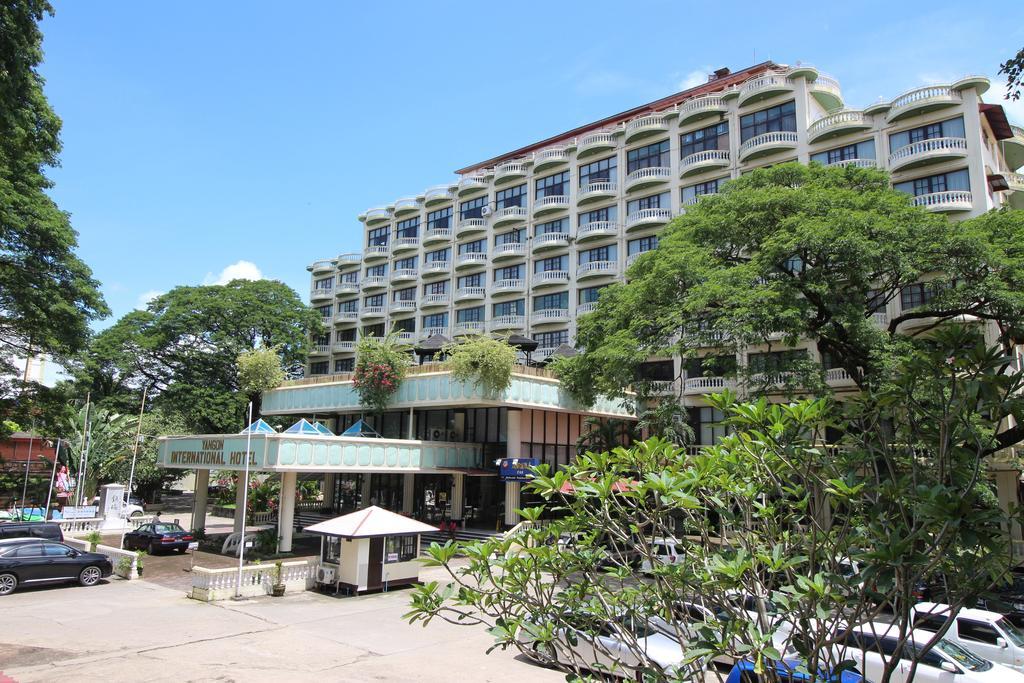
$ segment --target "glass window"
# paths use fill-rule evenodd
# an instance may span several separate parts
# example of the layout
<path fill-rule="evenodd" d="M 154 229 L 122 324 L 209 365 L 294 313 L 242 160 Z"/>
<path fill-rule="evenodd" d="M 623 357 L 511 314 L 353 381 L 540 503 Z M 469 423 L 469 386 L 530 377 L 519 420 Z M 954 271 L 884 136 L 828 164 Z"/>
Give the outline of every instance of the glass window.
<path fill-rule="evenodd" d="M 670 208 L 670 193 L 666 192 L 630 201 L 627 204 L 627 215 L 631 215 L 641 210 L 657 208 Z"/>
<path fill-rule="evenodd" d="M 310 375 L 325 375 L 329 373 L 329 361 L 320 361 L 316 362 L 310 363 Z"/>
<path fill-rule="evenodd" d="M 486 252 L 486 239 L 481 239 L 458 245 L 458 254 L 475 253 L 482 253 Z"/>
<path fill-rule="evenodd" d="M 387 225 L 383 227 L 369 230 L 367 234 L 367 246 L 386 246 L 389 242 L 389 229 Z"/>
<path fill-rule="evenodd" d="M 418 258 L 417 256 L 412 256 L 394 261 L 394 271 L 403 270 L 414 270 L 417 268 Z"/>
<path fill-rule="evenodd" d="M 434 314 L 423 316 L 423 328 L 446 328 L 448 325 L 448 312 Z"/>
<path fill-rule="evenodd" d="M 392 291 L 392 301 L 414 301 L 416 294 L 416 287 L 410 287 L 399 290 Z"/>
<path fill-rule="evenodd" d="M 387 264 L 381 264 L 379 265 L 367 267 L 364 274 L 368 277 L 386 276 L 387 272 Z"/>
<path fill-rule="evenodd" d="M 356 341 L 356 332 L 355 328 L 347 328 L 349 329 L 337 330 L 335 334 L 335 341 L 337 342 Z"/>
<path fill-rule="evenodd" d="M 446 229 L 451 228 L 451 218 L 454 210 L 450 206 L 439 210 L 428 213 L 426 227 L 427 231 Z"/>
<path fill-rule="evenodd" d="M 929 176 L 899 183 L 893 185 L 894 189 L 916 196 L 947 191 L 970 191 L 970 185 L 969 173 L 966 168 L 961 170 Z"/>
<path fill-rule="evenodd" d="M 315 345 L 320 346 L 327 346 L 330 342 L 330 338 L 329 334 L 324 334 L 316 337 L 315 341 Z"/>
<path fill-rule="evenodd" d="M 509 207 L 526 207 L 526 200 L 527 186 L 525 183 L 517 186 L 501 190 L 496 193 L 496 210 Z"/>
<path fill-rule="evenodd" d="M 680 155 L 681 159 L 698 152 L 710 150 L 729 150 L 728 122 L 721 122 L 705 128 L 680 135 Z"/>
<path fill-rule="evenodd" d="M 518 280 L 523 278 L 523 264 L 512 266 L 508 266 L 500 268 L 496 268 L 494 272 L 494 281 L 511 280 Z"/>
<path fill-rule="evenodd" d="M 640 169 L 652 167 L 669 167 L 670 163 L 669 155 L 670 144 L 668 139 L 660 142 L 651 144 L 646 146 L 631 150 L 627 152 L 627 173 L 631 173 Z"/>
<path fill-rule="evenodd" d="M 658 242 L 658 236 L 650 236 L 631 240 L 627 244 L 627 254 L 631 255 L 648 252 L 657 248 Z"/>
<path fill-rule="evenodd" d="M 542 259 L 534 262 L 534 273 L 553 271 L 566 271 L 568 268 L 568 255 L 564 255 Z"/>
<path fill-rule="evenodd" d="M 600 285 L 597 286 L 585 288 L 578 290 L 578 303 L 582 304 L 587 303 L 597 302 L 599 297 L 600 290 L 608 285 Z"/>
<path fill-rule="evenodd" d="M 73 552 L 71 548 L 57 543 L 43 543 L 43 555 L 50 557 L 68 557 Z"/>
<path fill-rule="evenodd" d="M 563 344 L 568 344 L 568 330 L 553 331 L 533 334 L 533 340 L 538 343 L 538 348 L 556 348 Z"/>
<path fill-rule="evenodd" d="M 401 221 L 396 224 L 396 238 L 414 238 L 418 236 L 419 216 Z"/>
<path fill-rule="evenodd" d="M 963 117 L 958 117 L 951 119 L 899 132 L 890 134 L 889 139 L 891 151 L 895 151 L 910 144 L 924 140 L 947 137 L 961 138 L 965 137 L 965 129 Z"/>
<path fill-rule="evenodd" d="M 416 324 L 414 318 L 406 318 L 408 319 L 397 320 L 393 322 L 393 328 L 399 332 L 416 332 Z"/>
<path fill-rule="evenodd" d="M 386 536 L 385 563 L 403 562 L 407 562 L 415 559 L 417 550 L 417 536 L 413 535 L 406 536 Z"/>
<path fill-rule="evenodd" d="M 445 248 L 425 253 L 425 262 L 446 262 L 450 260 L 451 249 L 447 247 Z"/>
<path fill-rule="evenodd" d="M 700 445 L 713 445 L 719 443 L 727 433 L 727 427 L 721 423 L 725 418 L 724 413 L 719 409 L 708 407 L 701 407 L 698 412 Z"/>
<path fill-rule="evenodd" d="M 315 309 L 320 313 L 323 318 L 328 318 L 332 316 L 332 305 L 328 304 L 329 305 L 320 306 Z"/>
<path fill-rule="evenodd" d="M 470 275 L 462 276 L 457 279 L 457 288 L 477 288 L 485 286 L 483 280 L 484 275 L 483 273 L 477 273 Z"/>
<path fill-rule="evenodd" d="M 355 359 L 353 358 L 346 358 L 344 359 L 336 359 L 334 362 L 334 373 L 348 373 L 353 371 Z"/>
<path fill-rule="evenodd" d="M 749 361 L 750 371 L 754 373 L 772 373 L 785 372 L 796 362 L 807 360 L 807 351 L 802 349 L 783 351 L 759 353 L 753 353 L 749 355 Z"/>
<path fill-rule="evenodd" d="M 423 292 L 425 295 L 434 294 L 444 294 L 448 293 L 449 279 L 436 282 L 428 283 L 423 285 Z"/>
<path fill-rule="evenodd" d="M 482 322 L 484 319 L 485 306 L 479 306 L 477 307 L 462 309 L 456 311 L 456 322 L 460 323 L 467 322 Z"/>
<path fill-rule="evenodd" d="M 593 210 L 579 214 L 578 221 L 578 225 L 583 226 L 593 222 L 615 222 L 617 218 L 617 206 L 614 205 L 604 208 Z"/>
<path fill-rule="evenodd" d="M 858 159 L 875 159 L 875 153 L 874 140 L 870 139 L 856 143 L 847 145 L 811 155 L 810 160 L 829 165 L 849 160 Z"/>
<path fill-rule="evenodd" d="M 316 280 L 314 284 L 314 289 L 323 291 L 324 290 L 333 290 L 334 278 L 330 277 L 331 278 L 327 278 Z"/>
<path fill-rule="evenodd" d="M 365 307 L 381 307 L 385 304 L 384 293 L 365 297 L 363 303 Z"/>
<path fill-rule="evenodd" d="M 493 304 L 492 313 L 493 317 L 498 317 L 512 315 L 525 315 L 525 299 L 518 299 L 505 302 L 497 303 Z"/>
<path fill-rule="evenodd" d="M 347 283 L 358 283 L 358 272 L 351 272 L 340 276 L 340 281 Z"/>
<path fill-rule="evenodd" d="M 569 174 L 568 170 L 563 172 L 535 180 L 535 198 L 538 199 L 549 196 L 565 196 L 569 194 L 568 188 Z"/>
<path fill-rule="evenodd" d="M 901 299 L 901 305 L 904 310 L 908 310 L 920 307 L 930 303 L 935 294 L 935 290 L 926 283 L 916 283 L 902 287 L 900 295 Z"/>
<path fill-rule="evenodd" d="M 977 642 L 994 645 L 999 635 L 994 627 L 983 622 L 960 618 L 957 621 L 958 634 L 960 638 L 969 641 Z"/>
<path fill-rule="evenodd" d="M 338 308 L 339 312 L 354 312 L 358 311 L 358 299 L 352 299 L 341 303 L 340 303 Z"/>
<path fill-rule="evenodd" d="M 750 139 L 759 135 L 770 132 L 783 131 L 796 132 L 795 102 L 791 101 L 786 103 L 746 115 L 741 117 L 741 142 L 745 142 Z"/>
<path fill-rule="evenodd" d="M 384 323 L 364 326 L 361 334 L 362 337 L 384 337 L 386 332 Z"/>
<path fill-rule="evenodd" d="M 526 234 L 526 228 L 520 228 L 511 231 L 496 235 L 495 238 L 495 245 L 498 246 L 511 243 L 521 243 L 524 241 Z"/>
<path fill-rule="evenodd" d="M 482 218 L 482 208 L 487 205 L 488 201 L 487 196 L 483 196 L 460 203 L 460 220 L 464 220 L 472 218 Z"/>
<path fill-rule="evenodd" d="M 617 178 L 617 157 L 613 156 L 608 158 L 586 164 L 579 167 L 579 171 L 580 187 L 586 187 L 590 184 L 608 182 L 615 183 Z"/>
<path fill-rule="evenodd" d="M 564 233 L 568 232 L 568 223 L 567 219 L 559 219 L 561 220 L 551 221 L 535 225 L 535 235 L 540 235 L 550 233 Z"/>
<path fill-rule="evenodd" d="M 719 191 L 719 178 L 705 182 L 681 188 L 681 200 L 684 205 L 696 197 L 708 194 L 717 194 Z"/>
<path fill-rule="evenodd" d="M 533 310 L 536 311 L 556 309 L 557 310 L 563 310 L 568 308 L 568 292 L 561 292 L 559 293 L 548 294 L 534 297 L 533 302 Z"/>
<path fill-rule="evenodd" d="M 578 253 L 578 264 L 581 265 L 592 262 L 601 261 L 617 261 L 617 245 L 613 244 L 580 251 Z"/>

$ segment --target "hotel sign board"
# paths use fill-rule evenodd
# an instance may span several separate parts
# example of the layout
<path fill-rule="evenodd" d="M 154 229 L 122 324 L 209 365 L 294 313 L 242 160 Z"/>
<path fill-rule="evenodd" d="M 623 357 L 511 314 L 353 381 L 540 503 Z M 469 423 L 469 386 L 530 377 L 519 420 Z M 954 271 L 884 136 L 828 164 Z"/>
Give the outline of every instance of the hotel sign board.
<path fill-rule="evenodd" d="M 533 458 L 503 458 L 500 462 L 500 478 L 504 481 L 523 482 L 528 481 L 533 478 L 533 474 L 529 469 L 538 465 L 540 460 Z"/>
<path fill-rule="evenodd" d="M 207 469 L 244 469 L 246 462 L 246 438 L 197 437 L 199 438 L 171 439 L 162 443 L 161 464 L 168 467 Z M 262 457 L 257 454 L 264 450 L 264 439 L 253 438 L 248 452 L 249 468 L 258 468 L 262 466 Z"/>

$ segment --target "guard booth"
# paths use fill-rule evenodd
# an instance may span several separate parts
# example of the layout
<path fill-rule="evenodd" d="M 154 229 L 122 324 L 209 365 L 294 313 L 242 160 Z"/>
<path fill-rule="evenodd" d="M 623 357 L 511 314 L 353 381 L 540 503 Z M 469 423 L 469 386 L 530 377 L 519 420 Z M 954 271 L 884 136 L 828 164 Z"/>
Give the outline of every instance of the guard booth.
<path fill-rule="evenodd" d="M 437 531 L 434 527 L 375 506 L 306 527 L 305 532 L 321 535 L 321 561 L 317 581 L 322 586 L 357 594 L 362 592 L 382 590 L 419 583 L 419 570 L 420 534 Z"/>

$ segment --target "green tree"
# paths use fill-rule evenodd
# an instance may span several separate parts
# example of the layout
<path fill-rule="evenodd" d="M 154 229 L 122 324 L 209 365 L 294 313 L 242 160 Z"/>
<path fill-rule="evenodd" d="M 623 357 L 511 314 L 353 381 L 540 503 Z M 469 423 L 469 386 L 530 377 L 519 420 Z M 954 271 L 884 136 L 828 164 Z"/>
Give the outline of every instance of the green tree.
<path fill-rule="evenodd" d="M 253 420 L 260 415 L 262 394 L 281 385 L 285 380 L 285 373 L 281 366 L 280 355 L 276 348 L 260 348 L 242 352 L 237 358 L 239 381 L 239 385 L 242 391 L 253 404 Z"/>
<path fill-rule="evenodd" d="M 369 411 L 380 416 L 390 403 L 405 377 L 411 362 L 408 346 L 400 342 L 396 334 L 393 332 L 382 338 L 370 336 L 361 338 L 357 345 L 357 358 L 353 376 L 353 385 L 360 397 L 361 404 Z"/>
<path fill-rule="evenodd" d="M 1007 90 L 1005 94 L 1006 99 L 1018 100 L 1020 97 L 1020 91 L 1024 77 L 1024 49 L 1020 49 L 1016 55 L 1000 65 L 999 74 L 1005 74 L 1007 77 Z"/>
<path fill-rule="evenodd" d="M 73 412 L 61 430 L 68 447 L 61 452 L 66 456 L 69 473 L 77 483 L 84 468 L 82 501 L 86 501 L 97 493 L 99 484 L 110 480 L 104 478 L 105 468 L 111 460 L 131 458 L 131 449 L 137 426 L 137 417 L 113 413 L 102 407 L 94 406 L 84 406 Z M 83 453 L 88 455 L 83 461 Z M 127 484 L 126 477 L 122 483 Z"/>
<path fill-rule="evenodd" d="M 129 429 L 121 435 L 128 440 L 123 447 L 115 450 L 112 456 L 102 459 L 98 464 L 97 478 L 103 483 L 121 483 L 127 486 L 132 476 L 133 492 L 147 502 L 152 502 L 156 494 L 183 476 L 185 471 L 159 467 L 157 463 L 158 453 L 158 437 L 187 434 L 186 424 L 177 416 L 162 409 L 157 409 L 144 413 L 142 419 L 141 439 L 138 450 L 133 477 L 131 469 L 133 453 L 132 440 L 136 433 Z"/>
<path fill-rule="evenodd" d="M 505 391 L 511 384 L 511 380 L 517 357 L 517 350 L 505 340 L 476 335 L 445 346 L 444 353 L 447 357 L 446 364 L 450 370 L 453 379 L 480 387 L 485 394 L 494 395 Z"/>
<path fill-rule="evenodd" d="M 632 421 L 614 418 L 586 417 L 583 422 L 584 429 L 576 441 L 577 451 L 582 453 L 586 451 L 603 452 L 610 451 L 618 447 L 627 445 L 637 437 L 636 423 Z"/>
<path fill-rule="evenodd" d="M 17 0 L 0 4 L 0 417 L 15 416 L 26 422 L 27 402 L 14 401 L 22 386 L 19 380 L 4 379 L 18 376 L 12 361 L 18 357 L 45 354 L 61 359 L 81 349 L 88 340 L 88 322 L 107 315 L 108 310 L 90 270 L 76 255 L 77 237 L 68 217 L 46 193 L 51 186 L 44 170 L 59 163 L 61 121 L 47 103 L 38 67 L 43 57 L 39 22 L 53 10 L 45 0 Z"/>

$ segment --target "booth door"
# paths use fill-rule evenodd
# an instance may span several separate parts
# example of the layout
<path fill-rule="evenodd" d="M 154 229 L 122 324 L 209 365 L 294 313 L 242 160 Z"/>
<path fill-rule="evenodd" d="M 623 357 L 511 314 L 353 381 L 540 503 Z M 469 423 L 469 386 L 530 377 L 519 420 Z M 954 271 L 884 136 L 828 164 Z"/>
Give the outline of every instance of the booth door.
<path fill-rule="evenodd" d="M 367 586 L 367 590 L 374 590 L 382 587 L 382 564 L 384 548 L 384 537 L 375 537 L 370 539 L 368 563 Z"/>

